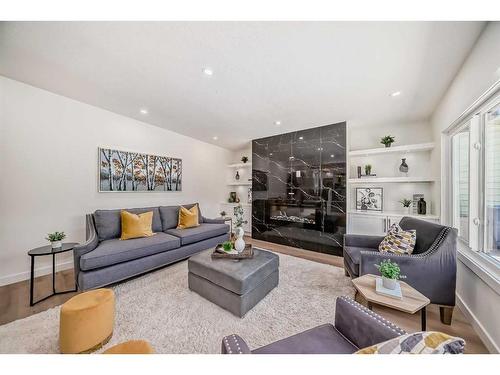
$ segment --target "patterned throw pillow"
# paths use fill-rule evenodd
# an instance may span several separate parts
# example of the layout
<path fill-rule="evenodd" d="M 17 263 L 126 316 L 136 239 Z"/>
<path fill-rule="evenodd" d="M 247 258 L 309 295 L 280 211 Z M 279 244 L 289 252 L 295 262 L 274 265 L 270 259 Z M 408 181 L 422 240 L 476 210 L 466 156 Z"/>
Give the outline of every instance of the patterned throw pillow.
<path fill-rule="evenodd" d="M 381 343 L 359 350 L 354 354 L 462 354 L 465 346 L 465 342 L 462 338 L 450 336 L 440 332 L 428 331 L 430 332 L 419 332 L 403 335 Z"/>
<path fill-rule="evenodd" d="M 387 234 L 382 242 L 380 243 L 379 248 L 379 252 L 388 252 L 398 254 L 411 254 L 414 249 L 416 241 L 416 230 L 412 230 L 406 231 L 401 228 L 398 224 L 393 224 L 390 228 Z"/>

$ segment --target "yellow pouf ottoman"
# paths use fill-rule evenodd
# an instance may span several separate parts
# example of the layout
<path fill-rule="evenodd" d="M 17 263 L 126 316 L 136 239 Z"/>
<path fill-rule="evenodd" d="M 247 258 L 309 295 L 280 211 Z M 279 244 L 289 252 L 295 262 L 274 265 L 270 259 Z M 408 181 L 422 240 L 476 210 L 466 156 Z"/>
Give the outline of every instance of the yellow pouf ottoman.
<path fill-rule="evenodd" d="M 114 346 L 110 348 L 103 352 L 103 354 L 155 354 L 153 347 L 146 341 L 142 340 L 132 340 Z"/>
<path fill-rule="evenodd" d="M 85 292 L 75 296 L 62 305 L 60 312 L 60 334 L 59 341 L 61 353 L 88 353 L 98 349 L 108 342 L 111 337 L 113 332 L 115 311 L 115 299 L 114 292 L 110 289 L 97 289 L 91 291 Z"/>

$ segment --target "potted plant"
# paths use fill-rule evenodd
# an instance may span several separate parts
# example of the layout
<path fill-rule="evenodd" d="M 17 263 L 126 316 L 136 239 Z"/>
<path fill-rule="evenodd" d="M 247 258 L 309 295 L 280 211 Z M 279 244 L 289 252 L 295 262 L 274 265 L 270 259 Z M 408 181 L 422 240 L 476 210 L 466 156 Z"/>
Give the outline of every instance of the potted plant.
<path fill-rule="evenodd" d="M 53 249 L 62 247 L 62 241 L 66 236 L 64 232 L 57 232 L 56 230 L 56 232 L 48 234 L 46 238 L 50 243 L 51 241 L 51 245 Z"/>
<path fill-rule="evenodd" d="M 366 164 L 368 165 L 365 165 L 365 174 L 366 176 L 370 176 L 371 174 L 372 166 L 370 164 Z"/>
<path fill-rule="evenodd" d="M 379 264 L 374 264 L 380 272 L 382 277 L 383 286 L 388 289 L 394 290 L 398 284 L 398 280 L 406 278 L 406 276 L 401 275 L 401 271 L 399 266 L 396 262 L 391 262 L 388 258 Z"/>
<path fill-rule="evenodd" d="M 410 214 L 410 207 L 412 203 L 412 201 L 406 198 L 399 201 L 399 203 L 401 203 L 406 210 L 406 213 L 409 214 Z"/>
<path fill-rule="evenodd" d="M 243 219 L 244 210 L 241 204 L 238 204 L 238 206 L 234 208 L 235 224 L 235 228 L 236 226 L 235 232 L 236 240 L 234 244 L 234 248 L 240 253 L 244 250 L 245 246 L 245 243 L 243 239 L 244 231 L 242 227 L 242 225 L 247 223 L 247 221 Z"/>
<path fill-rule="evenodd" d="M 396 142 L 395 141 L 395 137 L 388 135 L 382 138 L 381 139 L 381 143 L 385 145 L 385 147 L 390 147 L 392 143 Z"/>
<path fill-rule="evenodd" d="M 220 216 L 223 218 L 225 218 L 225 217 L 227 214 L 224 210 L 220 212 Z"/>
<path fill-rule="evenodd" d="M 247 163 L 249 159 L 248 158 L 247 156 L 243 156 L 241 159 L 241 160 L 243 163 Z"/>
<path fill-rule="evenodd" d="M 222 245 L 224 251 L 229 252 L 233 249 L 233 243 L 230 241 L 225 241 Z"/>

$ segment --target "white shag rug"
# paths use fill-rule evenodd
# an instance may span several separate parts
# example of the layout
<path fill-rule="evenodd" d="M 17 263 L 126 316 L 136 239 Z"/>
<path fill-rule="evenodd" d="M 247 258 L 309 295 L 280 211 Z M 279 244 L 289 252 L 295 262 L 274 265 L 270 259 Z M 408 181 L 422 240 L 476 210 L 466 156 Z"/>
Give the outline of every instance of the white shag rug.
<path fill-rule="evenodd" d="M 235 316 L 188 289 L 187 274 L 187 260 L 112 287 L 116 295 L 116 313 L 113 337 L 101 351 L 121 342 L 133 339 L 144 339 L 150 342 L 157 353 L 220 353 L 221 339 L 226 335 L 236 333 L 243 337 L 252 349 L 262 346 L 321 324 L 334 322 L 335 305 L 336 297 L 343 295 L 354 297 L 354 289 L 349 278 L 344 275 L 343 269 L 286 255 L 278 254 L 280 259 L 279 285 L 241 319 Z M 58 353 L 59 306 L 35 315 L 0 326 L 0 353 Z"/>

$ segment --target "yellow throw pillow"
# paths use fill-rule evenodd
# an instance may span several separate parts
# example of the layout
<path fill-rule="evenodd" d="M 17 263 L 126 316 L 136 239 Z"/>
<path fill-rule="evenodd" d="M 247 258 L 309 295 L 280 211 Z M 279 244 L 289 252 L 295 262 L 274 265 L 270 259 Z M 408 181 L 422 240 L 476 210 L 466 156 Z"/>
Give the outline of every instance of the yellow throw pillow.
<path fill-rule="evenodd" d="M 179 211 L 178 224 L 177 229 L 185 229 L 199 226 L 198 213 L 198 205 L 196 204 L 190 209 L 189 210 L 182 206 L 180 207 Z"/>
<path fill-rule="evenodd" d="M 151 211 L 139 214 L 135 214 L 122 210 L 121 213 L 121 224 L 122 230 L 120 239 L 123 240 L 135 238 L 147 237 L 155 235 L 153 234 L 152 227 L 153 211 Z"/>

